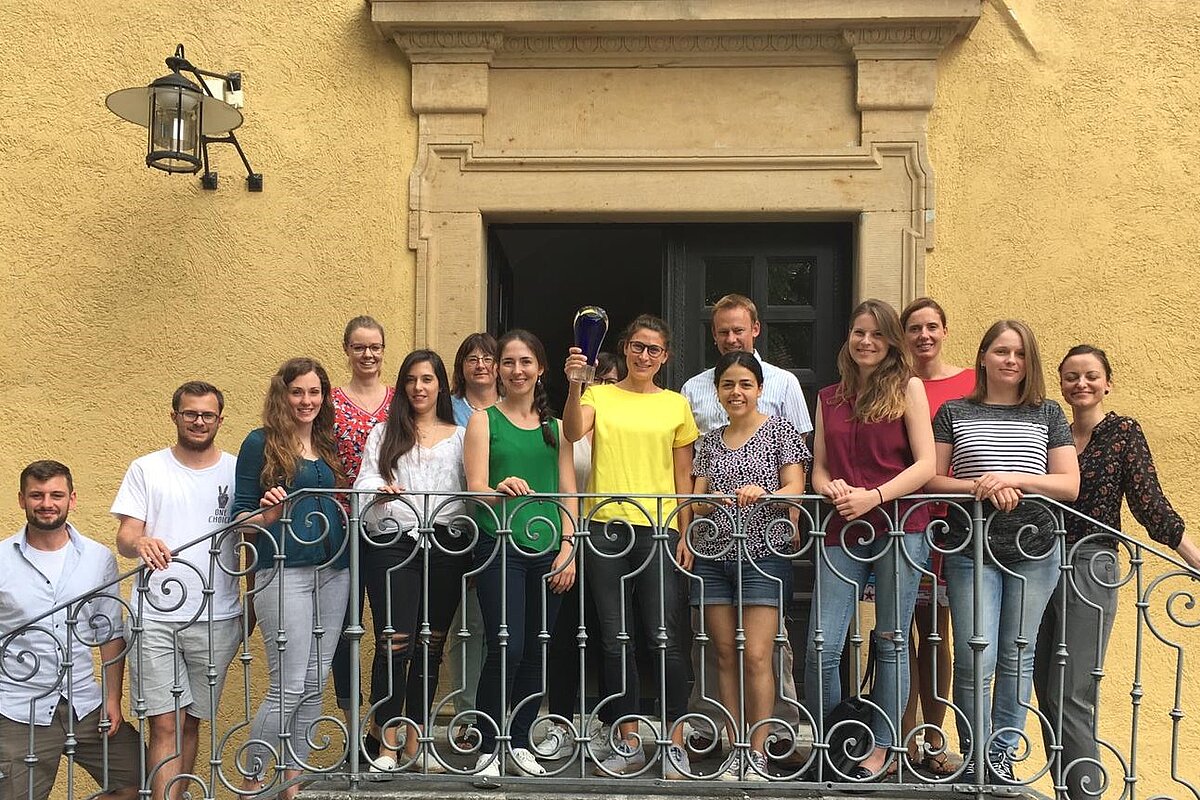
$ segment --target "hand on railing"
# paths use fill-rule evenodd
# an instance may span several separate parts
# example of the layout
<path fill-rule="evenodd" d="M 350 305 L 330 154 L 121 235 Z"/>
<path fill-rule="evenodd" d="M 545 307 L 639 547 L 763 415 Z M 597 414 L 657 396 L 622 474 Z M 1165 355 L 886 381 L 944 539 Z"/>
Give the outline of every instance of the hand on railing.
<path fill-rule="evenodd" d="M 1017 476 L 1007 473 L 986 473 L 973 481 L 973 494 L 976 499 L 991 501 L 1000 511 L 1009 512 L 1015 509 L 1024 495 L 1016 481 Z"/>
<path fill-rule="evenodd" d="M 287 491 L 280 485 L 267 490 L 260 500 L 260 506 L 263 510 L 261 514 L 264 526 L 270 526 L 279 521 L 283 512 L 283 502 L 287 497 Z"/>
<path fill-rule="evenodd" d="M 500 481 L 496 487 L 497 492 L 512 496 L 518 496 L 532 494 L 533 490 L 525 479 L 515 476 L 510 476 Z"/>
<path fill-rule="evenodd" d="M 147 536 L 138 540 L 134 547 L 137 556 L 148 566 L 156 570 L 163 570 L 167 568 L 173 557 L 171 549 L 167 543 L 161 539 Z"/>
<path fill-rule="evenodd" d="M 852 486 L 842 479 L 834 479 L 821 489 L 821 493 L 833 504 L 839 515 L 848 521 L 852 521 L 861 517 L 877 507 L 882 502 L 882 497 L 878 490 Z"/>
<path fill-rule="evenodd" d="M 744 508 L 753 505 L 759 501 L 767 492 L 763 487 L 752 484 L 748 484 L 737 489 L 734 495 L 738 506 Z"/>

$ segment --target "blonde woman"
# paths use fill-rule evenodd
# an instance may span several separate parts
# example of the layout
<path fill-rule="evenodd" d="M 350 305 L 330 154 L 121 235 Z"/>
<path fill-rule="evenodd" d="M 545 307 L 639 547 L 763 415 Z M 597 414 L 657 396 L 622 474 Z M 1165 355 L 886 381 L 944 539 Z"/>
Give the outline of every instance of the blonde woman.
<path fill-rule="evenodd" d="M 1047 400 L 1037 342 L 1030 327 L 1018 320 L 999 320 L 984 334 L 975 359 L 975 388 L 967 398 L 945 402 L 934 419 L 938 476 L 927 486 L 930 492 L 971 494 L 988 503 L 983 563 L 977 566 L 962 515 L 949 514 L 948 553 L 944 568 L 951 611 L 954 644 L 953 701 L 966 718 L 956 716 L 961 749 L 967 762 L 963 778 L 973 782 L 986 764 L 985 783 L 1015 783 L 1011 758 L 1020 747 L 1032 689 L 1034 655 L 1041 617 L 1059 578 L 1054 516 L 1041 504 L 1020 501 L 1027 492 L 1066 502 L 1075 500 L 1079 487 L 1079 468 L 1072 434 L 1061 407 Z M 983 730 L 972 731 L 977 701 L 984 708 Z M 981 635 L 985 642 L 976 675 L 974 646 Z M 983 621 L 983 630 L 975 630 L 976 615 Z M 976 597 L 976 579 L 983 591 Z"/>
<path fill-rule="evenodd" d="M 896 499 L 920 490 L 934 472 L 934 449 L 927 399 L 922 381 L 914 376 L 897 314 L 889 304 L 874 299 L 862 302 L 852 313 L 849 335 L 837 358 L 841 381 L 818 392 L 812 487 L 835 507 L 827 522 L 824 549 L 816 554 L 818 582 L 809 631 L 822 633 L 825 646 L 819 651 L 814 637 L 810 637 L 806 662 L 805 703 L 815 720 L 824 717 L 843 698 L 839 667 L 849 625 L 868 575 L 875 573 L 877 669 L 873 702 L 876 707 L 871 724 L 875 747 L 847 776 L 858 781 L 876 778 L 884 772 L 889 747 L 900 742 L 902 712 L 910 691 L 907 645 L 897 646 L 910 631 L 920 574 L 917 566 L 925 563 L 929 551 L 924 531 L 928 518 L 927 510 Z M 904 520 L 904 536 L 896 539 L 887 534 L 898 521 Z M 897 768 L 894 762 L 886 767 L 889 774 Z"/>

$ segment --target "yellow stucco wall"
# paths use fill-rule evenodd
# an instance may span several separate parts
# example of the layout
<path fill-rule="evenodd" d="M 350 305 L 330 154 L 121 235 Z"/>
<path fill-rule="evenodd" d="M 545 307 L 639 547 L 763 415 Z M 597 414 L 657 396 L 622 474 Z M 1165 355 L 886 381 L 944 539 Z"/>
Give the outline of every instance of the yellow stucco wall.
<path fill-rule="evenodd" d="M 282 360 L 301 353 L 321 358 L 337 383 L 347 376 L 339 339 L 346 318 L 372 312 L 391 332 L 390 347 L 401 354 L 411 343 L 412 256 L 406 245 L 407 176 L 415 150 L 415 126 L 408 107 L 408 70 L 399 51 L 375 32 L 361 0 L 309 3 L 184 3 L 148 4 L 126 0 L 97 0 L 87 3 L 9 3 L 0 16 L 0 74 L 4 75 L 0 121 L 0 297 L 0 396 L 6 409 L 0 424 L 0 475 L 14 476 L 33 457 L 58 457 L 73 467 L 80 488 L 80 528 L 102 538 L 113 530 L 106 511 L 128 460 L 170 440 L 169 393 L 184 379 L 205 378 L 226 389 L 228 406 L 222 441 L 232 451 L 257 422 L 266 381 Z M 162 62 L 180 40 L 197 66 L 245 73 L 246 123 L 238 133 L 255 169 L 265 174 L 265 192 L 247 193 L 237 156 L 228 145 L 211 148 L 222 184 L 217 192 L 203 192 L 194 176 L 169 176 L 143 167 L 145 132 L 110 113 L 102 102 L 110 90 L 146 83 L 167 71 Z"/>
<path fill-rule="evenodd" d="M 927 258 L 928 292 L 944 301 L 951 315 L 952 357 L 968 365 L 983 329 L 998 316 L 1019 316 L 1030 322 L 1039 336 L 1052 398 L 1059 399 L 1055 368 L 1068 346 L 1089 341 L 1107 350 L 1115 368 L 1115 387 L 1107 406 L 1140 419 L 1152 447 L 1166 493 L 1189 524 L 1200 516 L 1200 491 L 1192 479 L 1200 412 L 1190 388 L 1200 381 L 1200 365 L 1182 341 L 1200 322 L 1195 234 L 1200 202 L 1196 187 L 1196 155 L 1200 150 L 1200 66 L 1194 56 L 1200 21 L 1192 4 L 1165 0 L 1137 3 L 1044 0 L 1009 3 L 1021 24 L 1013 24 L 990 2 L 969 39 L 954 46 L 944 58 L 930 129 L 930 156 L 936 172 L 937 247 Z M 1174 701 L 1175 651 L 1161 645 L 1147 632 L 1140 731 L 1139 794 L 1169 790 L 1171 732 L 1168 712 Z M 1101 732 L 1128 756 L 1136 594 L 1126 587 L 1107 660 Z M 1178 766 L 1181 775 L 1200 779 L 1200 727 L 1197 722 L 1200 632 L 1167 624 L 1163 609 L 1168 591 L 1159 590 L 1151 605 L 1164 633 L 1189 646 Z M 1124 528 L 1146 536 L 1127 513 Z M 1196 622 L 1197 613 L 1177 607 L 1183 618 Z M 1042 744 L 1036 733 L 1033 738 L 1038 761 Z M 1189 588 L 1178 580 L 1169 589 Z"/>
<path fill-rule="evenodd" d="M 350 316 L 370 312 L 386 326 L 390 352 L 403 354 L 412 344 L 412 256 L 407 247 L 407 178 L 415 152 L 415 122 L 409 110 L 409 71 L 398 49 L 378 35 L 361 0 L 308 3 L 145 3 L 128 0 L 91 0 L 87 3 L 6 3 L 0 17 L 0 305 L 0 473 L 8 490 L 7 528 L 14 531 L 23 520 L 13 499 L 19 469 L 35 458 L 55 457 L 73 467 L 80 500 L 73 519 L 83 532 L 111 544 L 116 526 L 107 512 L 129 460 L 172 441 L 169 395 L 184 379 L 209 379 L 227 392 L 226 422 L 218 440 L 232 452 L 259 421 L 263 390 L 279 362 L 298 354 L 320 358 L 337 384 L 348 376 L 340 345 L 343 325 Z M 229 145 L 210 150 L 222 184 L 217 192 L 202 191 L 196 176 L 170 176 L 144 168 L 145 132 L 110 113 L 103 104 L 108 91 L 146 83 L 168 71 L 162 62 L 180 41 L 194 65 L 216 71 L 240 70 L 245 75 L 246 123 L 237 134 L 255 169 L 266 176 L 263 194 L 247 193 L 240 161 Z M 242 717 L 243 678 L 234 668 L 225 697 L 222 729 Z M 256 697 L 264 685 L 260 656 L 250 677 Z"/>
<path fill-rule="evenodd" d="M 232 451 L 257 420 L 266 378 L 285 357 L 306 352 L 323 360 L 337 382 L 345 376 L 338 341 L 345 318 L 368 311 L 387 325 L 392 368 L 412 342 L 412 254 L 407 248 L 407 179 L 416 150 L 407 68 L 397 48 L 375 34 L 363 2 L 150 4 L 116 0 L 69 3 L 34 0 L 6 5 L 0 20 L 0 403 L 0 475 L 13 490 L 19 469 L 33 458 L 57 457 L 74 467 L 81 501 L 74 520 L 87 533 L 109 542 L 115 529 L 106 511 L 129 459 L 169 442 L 168 395 L 185 378 L 206 378 L 227 389 L 228 407 L 222 442 Z M 937 246 L 927 259 L 928 289 L 951 310 L 952 354 L 965 364 L 983 326 L 997 316 L 1018 315 L 1035 324 L 1050 367 L 1068 345 L 1084 339 L 1108 348 L 1118 370 L 1112 408 L 1139 415 L 1154 447 L 1167 491 L 1187 520 L 1200 512 L 1200 491 L 1187 480 L 1200 414 L 1187 389 L 1200 380 L 1200 363 L 1179 352 L 1197 321 L 1195 225 L 1200 199 L 1192 184 L 1200 141 L 1200 66 L 1193 57 L 1200 21 L 1186 0 L 1130 2 L 1012 2 L 1024 27 L 1016 27 L 989 3 L 970 38 L 944 56 L 928 146 L 937 180 Z M 267 183 L 264 194 L 247 194 L 233 150 L 213 148 L 222 188 L 204 193 L 194 177 L 169 177 L 141 167 L 145 134 L 104 109 L 107 92 L 156 78 L 178 40 L 196 65 L 246 74 L 246 123 L 238 136 Z M 1105 729 L 1126 750 L 1133 598 L 1126 596 L 1108 669 Z M 1171 743 L 1162 703 L 1171 652 L 1154 646 L 1144 666 L 1148 692 L 1140 742 L 1159 769 Z M 1200 748 L 1195 722 L 1186 721 L 1180 769 L 1195 778 Z M 1184 701 L 1193 721 L 1200 694 L 1185 684 Z M 12 503 L 9 528 L 22 521 Z"/>

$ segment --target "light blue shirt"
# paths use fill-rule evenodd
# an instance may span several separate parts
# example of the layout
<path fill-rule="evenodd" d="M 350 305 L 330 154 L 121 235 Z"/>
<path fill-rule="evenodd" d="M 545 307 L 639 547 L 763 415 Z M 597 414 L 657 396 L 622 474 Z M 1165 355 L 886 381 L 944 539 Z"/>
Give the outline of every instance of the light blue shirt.
<path fill-rule="evenodd" d="M 457 395 L 451 396 L 453 415 L 455 420 L 455 424 L 465 428 L 474 410 L 466 399 Z"/>
<path fill-rule="evenodd" d="M 100 644 L 123 636 L 120 603 L 114 595 L 118 592 L 116 559 L 109 549 L 87 538 L 68 523 L 69 540 L 62 572 L 56 585 L 34 565 L 27 554 L 29 550 L 25 527 L 0 543 L 0 656 L 4 660 L 0 675 L 0 715 L 22 724 L 31 724 L 42 726 L 49 725 L 61 697 L 69 701 L 77 718 L 82 718 L 99 708 L 103 700 L 94 669 L 93 657 Z M 69 606 L 49 616 L 43 616 L 53 607 L 110 583 L 103 593 L 80 605 Z M 37 623 L 11 640 L 3 637 L 31 622 Z"/>
<path fill-rule="evenodd" d="M 758 404 L 758 411 L 769 416 L 779 416 L 789 421 L 801 435 L 806 434 L 813 428 L 800 384 L 793 373 L 764 362 L 755 350 L 754 354 L 762 366 L 764 381 Z M 688 380 L 682 387 L 682 393 L 688 400 L 701 435 L 727 424 L 729 419 L 718 400 L 714 379 L 714 369 L 710 368 Z"/>

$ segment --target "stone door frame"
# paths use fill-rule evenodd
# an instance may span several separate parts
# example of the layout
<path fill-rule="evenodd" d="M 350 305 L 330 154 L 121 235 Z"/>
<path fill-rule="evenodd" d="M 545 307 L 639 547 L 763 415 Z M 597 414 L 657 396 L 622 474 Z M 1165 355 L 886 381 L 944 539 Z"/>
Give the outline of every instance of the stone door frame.
<path fill-rule="evenodd" d="M 926 151 L 926 121 L 934 101 L 938 56 L 978 20 L 980 0 L 575 0 L 570 1 L 369 0 L 376 28 L 396 42 L 412 65 L 412 108 L 419 118 L 417 159 L 410 177 L 409 247 L 415 251 L 414 344 L 452 354 L 465 334 L 485 327 L 487 307 L 486 223 L 534 221 L 800 221 L 849 218 L 857 223 L 854 297 L 877 296 L 899 305 L 923 293 L 925 252 L 933 247 L 934 211 L 933 178 Z M 799 81 L 811 66 L 844 65 L 853 70 L 854 105 L 860 120 L 859 140 L 848 146 L 816 152 L 706 151 L 667 152 L 512 149 L 486 139 L 490 78 L 497 69 L 664 68 L 763 66 L 794 68 Z"/>

